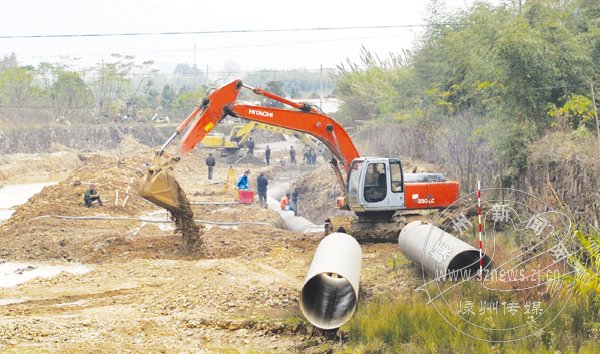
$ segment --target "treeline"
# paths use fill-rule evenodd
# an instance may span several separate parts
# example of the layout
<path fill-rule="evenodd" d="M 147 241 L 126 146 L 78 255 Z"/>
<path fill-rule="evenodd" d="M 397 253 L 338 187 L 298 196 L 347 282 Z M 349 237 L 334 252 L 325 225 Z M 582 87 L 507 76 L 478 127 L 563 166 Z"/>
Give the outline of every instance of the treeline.
<path fill-rule="evenodd" d="M 244 73 L 234 68 L 225 69 L 221 72 L 213 72 L 210 76 L 205 72 L 185 63 L 178 64 L 170 75 L 154 69 L 154 61 L 139 62 L 135 57 L 116 54 L 86 70 L 74 70 L 71 65 L 45 62 L 35 65 L 19 65 L 17 56 L 13 54 L 0 60 L 0 127 L 11 127 L 106 123 L 116 120 L 127 122 L 164 121 L 166 116 L 175 121 L 185 118 L 204 96 L 209 88 L 217 87 L 233 79 L 242 79 L 250 85 L 274 89 L 279 94 L 293 98 L 318 97 L 322 88 L 326 96 L 334 90 L 334 84 L 327 70 L 296 70 L 276 71 L 267 69 Z M 258 99 L 247 95 L 242 99 Z"/>
<path fill-rule="evenodd" d="M 582 142 L 597 144 L 595 112 L 592 91 L 600 80 L 600 3 L 596 0 L 532 0 L 506 3 L 496 6 L 480 2 L 458 13 L 447 13 L 439 1 L 431 1 L 429 23 L 415 50 L 380 58 L 364 50 L 360 63 L 348 62 L 338 67 L 336 95 L 344 100 L 339 117 L 348 126 L 353 126 L 364 139 L 364 148 L 375 152 L 419 157 L 440 163 L 456 178 L 460 179 L 465 190 L 472 190 L 476 178 L 485 178 L 488 185 L 510 186 L 526 166 L 530 148 L 544 135 L 558 131 Z"/>

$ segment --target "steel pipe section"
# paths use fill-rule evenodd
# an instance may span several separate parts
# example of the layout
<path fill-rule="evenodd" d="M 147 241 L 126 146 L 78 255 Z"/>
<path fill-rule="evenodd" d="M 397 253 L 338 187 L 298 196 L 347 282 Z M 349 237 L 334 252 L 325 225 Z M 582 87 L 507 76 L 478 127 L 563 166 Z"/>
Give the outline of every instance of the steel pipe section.
<path fill-rule="evenodd" d="M 306 319 L 315 326 L 322 329 L 333 329 L 338 328 L 347 322 L 353 315 L 357 306 L 362 255 L 360 245 L 352 236 L 342 233 L 332 233 L 326 237 L 319 243 L 300 294 L 300 307 Z"/>
<path fill-rule="evenodd" d="M 464 279 L 476 274 L 480 266 L 480 250 L 464 242 L 434 225 L 421 221 L 413 221 L 405 226 L 399 235 L 398 242 L 401 252 L 410 260 L 422 266 L 423 271 L 436 278 L 445 277 L 451 274 L 458 275 Z M 484 253 L 482 253 L 483 266 L 484 270 L 491 266 L 491 259 Z"/>

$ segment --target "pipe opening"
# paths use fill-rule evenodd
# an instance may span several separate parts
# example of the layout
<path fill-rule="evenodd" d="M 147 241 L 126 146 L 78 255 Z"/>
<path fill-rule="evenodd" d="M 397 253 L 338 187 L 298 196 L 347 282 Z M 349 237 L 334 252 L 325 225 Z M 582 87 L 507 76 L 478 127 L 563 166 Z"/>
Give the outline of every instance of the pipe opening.
<path fill-rule="evenodd" d="M 352 316 L 355 310 L 357 302 L 356 294 L 355 290 L 348 280 L 335 273 L 322 273 L 314 276 L 303 286 L 301 297 L 302 297 L 301 306 L 303 313 L 308 320 L 319 328 L 328 329 L 338 328 L 349 320 Z"/>
<path fill-rule="evenodd" d="M 478 273 L 480 267 L 479 264 L 480 255 L 479 254 L 479 250 L 467 250 L 457 254 L 453 257 L 448 265 L 447 270 L 447 275 L 459 274 L 466 279 Z M 487 269 L 487 267 L 491 266 L 491 260 L 484 252 L 482 266 L 483 264 L 483 269 Z"/>

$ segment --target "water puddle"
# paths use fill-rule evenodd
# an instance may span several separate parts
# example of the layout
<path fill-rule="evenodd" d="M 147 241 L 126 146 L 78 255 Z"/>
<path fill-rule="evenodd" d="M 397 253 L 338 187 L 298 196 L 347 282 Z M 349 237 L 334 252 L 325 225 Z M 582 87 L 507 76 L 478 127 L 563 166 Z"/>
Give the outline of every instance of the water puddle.
<path fill-rule="evenodd" d="M 0 221 L 9 219 L 14 212 L 16 210 L 8 209 L 0 209 Z"/>
<path fill-rule="evenodd" d="M 28 301 L 28 299 L 26 298 L 18 298 L 20 299 L 12 298 L 8 298 L 4 299 L 0 299 L 0 306 L 4 306 L 12 304 L 22 303 Z"/>
<path fill-rule="evenodd" d="M 9 218 L 14 211 L 12 208 L 25 203 L 34 195 L 40 192 L 46 186 L 57 184 L 59 181 L 47 181 L 45 182 L 18 184 L 12 184 L 6 185 L 0 188 L 0 222 Z"/>
<path fill-rule="evenodd" d="M 57 307 L 74 306 L 83 306 L 89 303 L 89 301 L 87 300 L 82 300 L 84 299 L 76 301 L 71 302 L 61 303 L 52 305 L 53 307 Z"/>
<path fill-rule="evenodd" d="M 222 229 L 238 230 L 240 228 L 236 225 L 219 225 L 209 224 L 205 224 L 204 226 L 206 230 L 209 230 L 215 227 Z"/>
<path fill-rule="evenodd" d="M 54 277 L 63 272 L 79 275 L 84 274 L 90 271 L 89 267 L 79 264 L 60 264 L 56 265 L 27 263 L 7 262 L 0 264 L 0 287 L 6 288 L 15 286 L 37 278 L 49 278 Z M 0 301 L 5 301 L 10 299 L 0 299 Z"/>

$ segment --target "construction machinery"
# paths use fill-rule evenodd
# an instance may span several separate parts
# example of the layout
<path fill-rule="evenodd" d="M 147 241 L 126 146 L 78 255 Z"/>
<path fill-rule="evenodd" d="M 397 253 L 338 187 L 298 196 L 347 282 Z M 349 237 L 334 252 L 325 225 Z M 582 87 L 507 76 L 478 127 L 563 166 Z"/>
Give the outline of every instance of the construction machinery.
<path fill-rule="evenodd" d="M 264 90 L 244 85 L 239 79 L 209 93 L 202 102 L 181 124 L 157 153 L 140 188 L 140 196 L 175 213 L 184 202 L 181 198 L 182 194 L 173 172 L 173 166 L 184 155 L 195 148 L 197 144 L 227 116 L 242 118 L 255 122 L 276 126 L 312 136 L 324 145 L 331 154 L 330 164 L 345 195 L 337 199 L 338 207 L 352 211 L 352 216 L 326 219 L 327 232 L 343 232 L 351 234 L 358 239 L 369 240 L 396 240 L 402 227 L 410 221 L 420 218 L 430 210 L 442 209 L 452 205 L 459 197 L 459 183 L 437 178 L 433 181 L 422 181 L 417 178 L 415 182 L 407 182 L 400 159 L 383 157 L 361 157 L 346 130 L 338 122 L 322 113 L 318 107 L 294 102 Z M 243 88 L 286 105 L 289 109 L 283 109 L 236 103 L 237 96 Z M 166 157 L 165 148 L 182 132 L 184 137 L 179 141 L 175 156 Z"/>
<path fill-rule="evenodd" d="M 221 149 L 221 155 L 226 156 L 237 153 L 241 149 L 245 147 L 254 130 L 260 130 L 292 136 L 298 139 L 308 146 L 319 152 L 323 152 L 324 146 L 315 139 L 308 135 L 297 131 L 280 127 L 252 121 L 245 124 L 234 124 L 227 135 L 212 133 L 208 134 L 200 143 L 201 147 Z"/>

